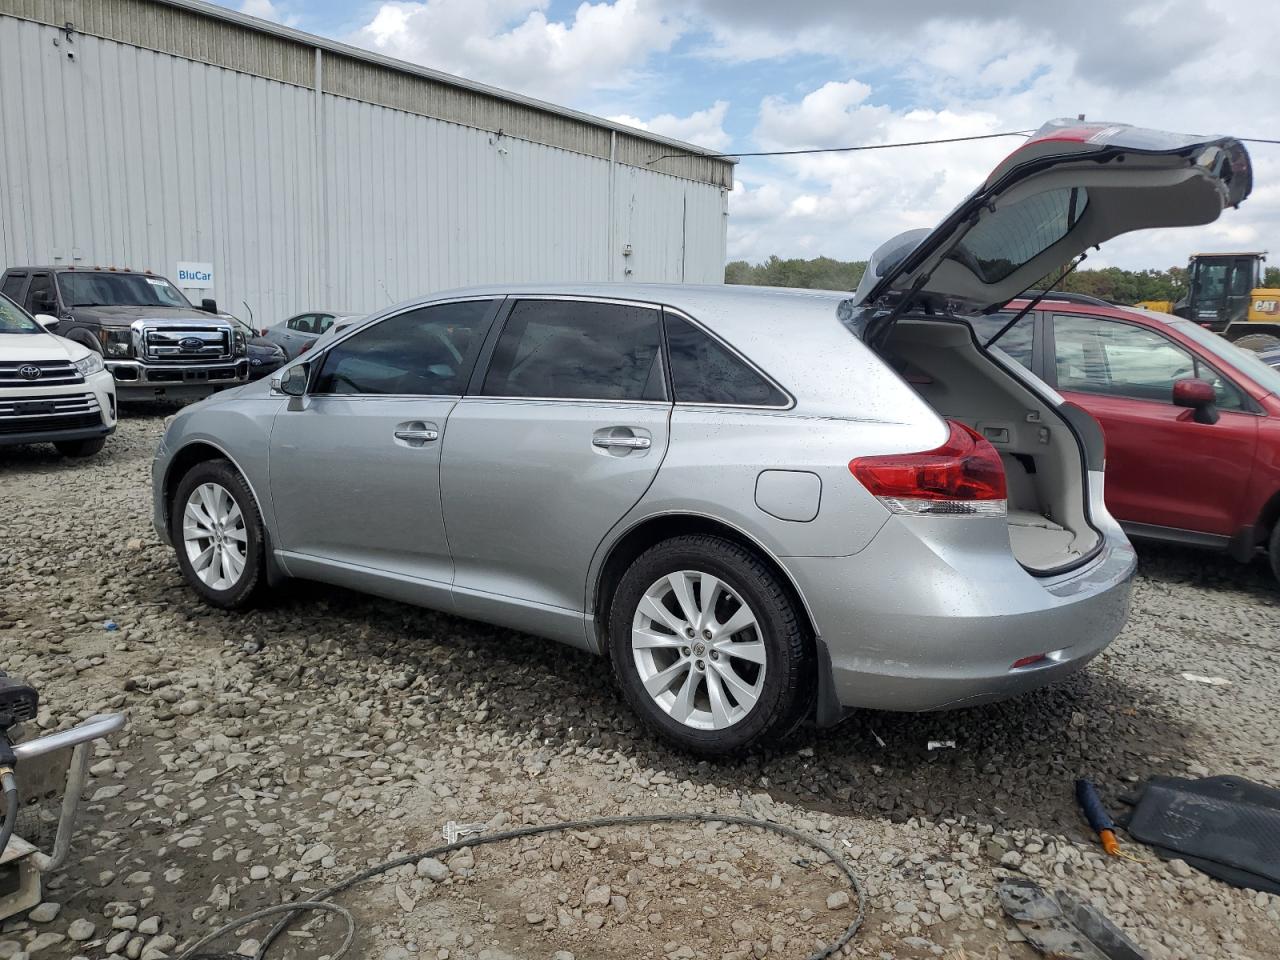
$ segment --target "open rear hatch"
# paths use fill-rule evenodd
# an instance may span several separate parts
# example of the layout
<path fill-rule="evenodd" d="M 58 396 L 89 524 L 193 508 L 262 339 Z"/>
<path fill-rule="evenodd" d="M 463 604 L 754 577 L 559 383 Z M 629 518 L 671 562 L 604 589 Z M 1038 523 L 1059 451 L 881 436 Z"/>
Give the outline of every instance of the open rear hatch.
<path fill-rule="evenodd" d="M 906 298 L 914 306 L 959 316 L 997 309 L 1094 246 L 1119 235 L 1141 229 L 1199 225 L 1214 222 L 1225 208 L 1241 203 L 1253 186 L 1250 161 L 1244 146 L 1234 138 L 1180 135 L 1122 125 L 1059 120 L 1050 122 L 1004 160 L 979 187 L 932 230 L 909 231 L 882 245 L 874 254 L 849 307 L 872 332 L 874 314 L 889 312 Z"/>
<path fill-rule="evenodd" d="M 940 415 L 965 422 L 987 438 L 1000 453 L 1008 476 L 1008 514 L 1013 552 L 1028 569 L 1044 575 L 1071 568 L 1094 554 L 1102 539 L 1090 521 L 1088 469 L 1102 469 L 1096 457 L 1054 399 L 992 360 L 967 327 L 953 319 L 996 311 L 1047 276 L 1058 273 L 1094 245 L 1138 229 L 1208 224 L 1249 195 L 1253 181 L 1248 153 L 1237 139 L 1180 135 L 1120 125 L 1063 120 L 1050 122 L 998 165 L 988 178 L 935 228 L 901 233 L 875 251 L 854 297 L 841 306 L 841 320 L 861 339 L 888 359 Z"/>

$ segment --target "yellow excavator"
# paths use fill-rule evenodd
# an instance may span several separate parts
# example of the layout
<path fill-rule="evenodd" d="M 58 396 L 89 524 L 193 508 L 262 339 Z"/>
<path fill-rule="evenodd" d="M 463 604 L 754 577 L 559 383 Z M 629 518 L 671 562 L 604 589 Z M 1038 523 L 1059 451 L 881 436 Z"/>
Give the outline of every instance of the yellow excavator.
<path fill-rule="evenodd" d="M 1188 262 L 1188 294 L 1179 301 L 1142 301 L 1137 306 L 1190 319 L 1247 349 L 1261 351 L 1280 347 L 1280 288 L 1263 287 L 1263 267 L 1266 251 L 1234 253 L 1202 253 L 1193 255 Z"/>

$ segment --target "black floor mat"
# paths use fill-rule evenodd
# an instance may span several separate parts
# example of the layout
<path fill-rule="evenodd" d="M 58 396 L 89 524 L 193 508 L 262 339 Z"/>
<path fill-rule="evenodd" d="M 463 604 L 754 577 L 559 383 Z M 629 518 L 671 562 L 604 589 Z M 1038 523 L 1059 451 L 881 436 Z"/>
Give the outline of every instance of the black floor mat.
<path fill-rule="evenodd" d="M 1280 894 L 1280 791 L 1236 777 L 1220 776 L 1195 780 L 1167 777 L 1153 777 L 1145 786 L 1131 814 L 1126 830 L 1133 838 L 1153 847 L 1162 857 L 1182 859 L 1206 873 L 1235 886 Z"/>

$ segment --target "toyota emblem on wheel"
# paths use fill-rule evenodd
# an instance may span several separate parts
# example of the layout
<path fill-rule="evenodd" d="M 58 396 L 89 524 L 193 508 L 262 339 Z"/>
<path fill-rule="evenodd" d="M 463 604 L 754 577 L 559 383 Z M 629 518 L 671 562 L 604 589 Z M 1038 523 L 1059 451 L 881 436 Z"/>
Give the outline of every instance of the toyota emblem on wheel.
<path fill-rule="evenodd" d="M 33 381 L 38 379 L 42 376 L 42 371 L 40 367 L 34 364 L 26 364 L 19 367 L 18 373 L 24 380 Z"/>

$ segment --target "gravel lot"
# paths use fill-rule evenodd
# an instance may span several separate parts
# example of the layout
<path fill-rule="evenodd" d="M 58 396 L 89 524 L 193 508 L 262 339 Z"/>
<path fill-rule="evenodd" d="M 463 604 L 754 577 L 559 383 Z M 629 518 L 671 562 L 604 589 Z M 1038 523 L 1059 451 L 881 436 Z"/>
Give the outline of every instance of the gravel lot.
<path fill-rule="evenodd" d="M 250 616 L 226 615 L 198 605 L 149 527 L 149 466 L 163 411 L 127 418 L 102 454 L 86 464 L 59 460 L 48 446 L 0 451 L 0 665 L 37 683 L 45 701 L 40 726 L 55 727 L 106 709 L 128 711 L 131 727 L 98 755 L 72 867 L 53 877 L 36 915 L 0 926 L 0 957 L 166 957 L 231 916 L 306 894 L 392 855 L 434 847 L 447 820 L 494 829 L 588 816 L 685 811 L 758 815 L 814 833 L 853 859 L 867 886 L 868 920 L 845 954 L 860 957 L 1032 958 L 1002 918 L 992 889 L 1002 876 L 1025 875 L 1087 895 L 1155 957 L 1280 957 L 1280 897 L 1235 890 L 1127 844 L 1144 862 L 1105 859 L 1074 808 L 1072 779 L 1091 775 L 1115 812 L 1123 794 L 1149 775 L 1231 773 L 1280 787 L 1280 614 L 1266 570 L 1183 550 L 1146 548 L 1126 633 L 1089 669 L 1063 685 L 1007 703 L 948 714 L 909 716 L 861 711 L 835 731 L 801 733 L 786 749 L 722 763 L 695 762 L 648 738 L 621 704 L 600 660 L 522 635 L 317 585 L 295 584 Z M 838 874 L 810 851 L 785 839 L 736 828 L 653 826 L 521 840 L 404 868 L 343 896 L 362 924 L 352 956 L 376 958 L 797 958 L 837 936 L 855 915 Z M 320 957 L 332 950 L 340 925 L 324 920 L 294 931 L 272 956 Z M 225 941 L 219 949 L 251 953 L 263 924 Z M 1185 681 L 1183 671 L 1229 679 L 1227 687 Z M 929 740 L 955 740 L 955 749 L 927 750 Z"/>

